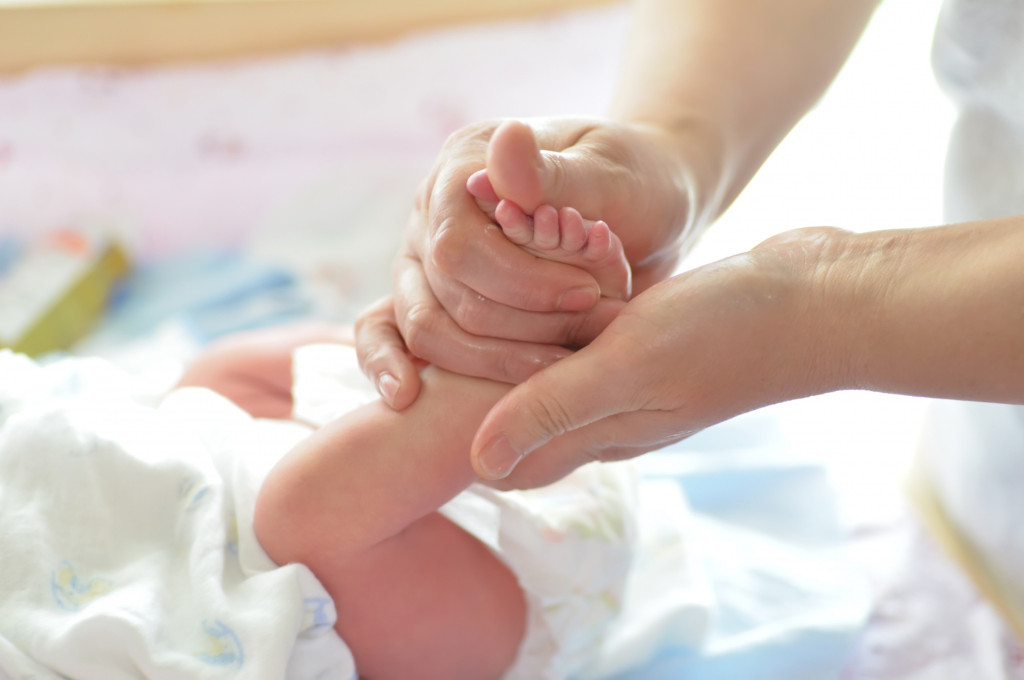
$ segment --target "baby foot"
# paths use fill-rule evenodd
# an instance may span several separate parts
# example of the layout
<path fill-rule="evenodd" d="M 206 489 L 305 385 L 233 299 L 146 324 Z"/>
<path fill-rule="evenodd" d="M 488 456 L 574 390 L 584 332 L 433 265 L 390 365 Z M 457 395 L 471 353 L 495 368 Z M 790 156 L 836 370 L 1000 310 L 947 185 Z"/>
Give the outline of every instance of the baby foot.
<path fill-rule="evenodd" d="M 494 211 L 495 220 L 509 240 L 536 256 L 580 267 L 592 275 L 598 283 L 603 296 L 627 300 L 631 292 L 631 271 L 621 242 L 605 222 L 584 220 L 576 209 L 568 207 L 558 210 L 549 205 L 540 205 L 532 216 L 525 214 L 517 204 L 507 199 L 499 199 Z"/>
<path fill-rule="evenodd" d="M 584 269 L 595 277 L 604 296 L 628 300 L 631 293 L 631 271 L 620 240 L 603 221 L 591 222 L 584 219 L 575 208 L 564 208 L 560 211 L 545 203 L 545 163 L 532 129 L 526 124 L 516 121 L 506 121 L 495 130 L 488 144 L 486 167 L 467 178 L 466 187 L 481 209 L 499 224 L 508 238 L 536 256 L 567 263 Z"/>

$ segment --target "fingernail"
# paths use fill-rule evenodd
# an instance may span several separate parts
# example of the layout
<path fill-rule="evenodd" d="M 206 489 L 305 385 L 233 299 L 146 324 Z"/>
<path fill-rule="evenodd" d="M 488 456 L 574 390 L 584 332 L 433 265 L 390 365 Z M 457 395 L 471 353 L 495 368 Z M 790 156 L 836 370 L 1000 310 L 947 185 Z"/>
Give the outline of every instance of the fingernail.
<path fill-rule="evenodd" d="M 482 472 L 487 479 L 495 480 L 507 477 L 522 458 L 522 454 L 512 447 L 504 435 L 499 435 L 483 448 L 479 458 L 479 464 Z"/>
<path fill-rule="evenodd" d="M 574 288 L 564 293 L 558 300 L 558 309 L 565 311 L 582 311 L 587 310 L 594 306 L 598 300 L 599 293 L 594 287 L 589 287 Z"/>
<path fill-rule="evenodd" d="M 391 374 L 383 371 L 378 377 L 377 386 L 378 391 L 390 405 L 394 405 L 396 396 L 400 386 L 400 382 Z"/>

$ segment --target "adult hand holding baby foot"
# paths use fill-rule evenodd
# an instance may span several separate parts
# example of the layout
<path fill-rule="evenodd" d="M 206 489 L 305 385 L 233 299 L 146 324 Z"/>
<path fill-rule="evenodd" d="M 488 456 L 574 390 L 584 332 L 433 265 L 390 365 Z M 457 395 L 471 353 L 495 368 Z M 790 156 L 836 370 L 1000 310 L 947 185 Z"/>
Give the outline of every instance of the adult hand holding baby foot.
<path fill-rule="evenodd" d="M 515 488 L 548 483 L 587 461 L 636 456 L 757 406 L 845 387 L 956 399 L 1024 404 L 1024 355 L 1021 336 L 1022 240 L 1019 194 L 1008 190 L 994 214 L 986 189 L 964 222 L 931 229 L 899 229 L 854 236 L 837 230 L 815 229 L 783 233 L 749 252 L 663 281 L 687 244 L 740 193 L 773 149 L 829 86 L 869 20 L 877 0 L 849 2 L 750 0 L 642 0 L 635 4 L 635 30 L 609 120 L 554 119 L 471 126 L 451 138 L 422 189 L 395 272 L 396 296 L 365 315 L 357 332 L 361 364 L 395 408 L 410 404 L 420 388 L 412 357 L 420 357 L 454 371 L 517 383 L 487 414 L 471 446 L 477 474 Z M 605 220 L 633 271 L 633 299 L 625 304 L 613 294 L 616 268 L 565 252 L 580 241 L 575 215 L 560 212 L 569 205 L 589 220 Z M 586 234 L 586 250 L 603 240 L 597 221 Z M 558 247 L 551 236 L 552 215 L 546 206 L 557 208 Z M 975 213 L 1009 215 L 1003 219 L 978 219 Z"/>
<path fill-rule="evenodd" d="M 779 235 L 749 252 L 662 281 L 634 298 L 592 343 L 518 385 L 494 406 L 482 424 L 472 446 L 472 462 L 479 476 L 502 488 L 531 488 L 555 481 L 586 462 L 625 459 L 668 445 L 728 418 L 768 404 L 836 389 L 849 378 L 843 369 L 850 347 L 821 340 L 834 335 L 839 306 L 829 302 L 831 268 L 821 264 L 839 260 L 848 247 L 848 232 L 832 229 L 804 229 Z"/>
<path fill-rule="evenodd" d="M 418 191 L 416 205 L 394 269 L 394 296 L 365 311 L 355 327 L 361 365 L 393 408 L 403 408 L 415 400 L 420 384 L 412 359 L 418 357 L 452 371 L 515 384 L 595 337 L 621 309 L 621 301 L 602 296 L 601 284 L 585 269 L 528 252 L 506 237 L 496 225 L 498 205 L 505 198 L 528 218 L 542 205 L 575 207 L 583 217 L 600 217 L 619 238 L 632 269 L 634 291 L 642 290 L 672 272 L 679 258 L 681 238 L 696 231 L 697 218 L 690 206 L 695 181 L 664 133 L 645 126 L 574 118 L 560 118 L 530 122 L 481 123 L 458 132 L 447 141 L 434 170 Z M 640 205 L 638 195 L 648 196 Z"/>

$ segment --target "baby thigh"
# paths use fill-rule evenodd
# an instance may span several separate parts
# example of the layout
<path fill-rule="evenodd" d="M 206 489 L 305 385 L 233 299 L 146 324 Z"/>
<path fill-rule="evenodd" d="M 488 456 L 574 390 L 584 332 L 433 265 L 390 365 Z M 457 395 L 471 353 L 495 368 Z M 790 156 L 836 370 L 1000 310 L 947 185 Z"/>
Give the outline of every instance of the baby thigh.
<path fill-rule="evenodd" d="M 516 579 L 506 565 L 476 539 L 438 513 L 432 513 L 411 524 L 404 531 L 380 543 L 344 564 L 319 569 L 317 575 L 334 599 L 338 616 L 336 628 L 352 651 L 361 674 L 368 678 L 427 678 L 474 679 L 499 678 L 514 661 L 525 631 L 525 599 Z"/>

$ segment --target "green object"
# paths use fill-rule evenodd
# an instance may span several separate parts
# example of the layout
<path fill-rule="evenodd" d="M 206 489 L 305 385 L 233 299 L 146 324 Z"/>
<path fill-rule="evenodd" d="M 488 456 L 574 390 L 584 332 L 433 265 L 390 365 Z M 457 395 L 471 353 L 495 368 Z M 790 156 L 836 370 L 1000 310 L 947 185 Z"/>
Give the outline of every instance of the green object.
<path fill-rule="evenodd" d="M 116 282 L 130 270 L 128 255 L 115 243 L 104 239 L 91 239 L 75 232 L 61 231 L 47 236 L 41 243 L 27 251 L 0 280 L 0 345 L 31 356 L 68 348 L 87 334 L 104 311 Z"/>

